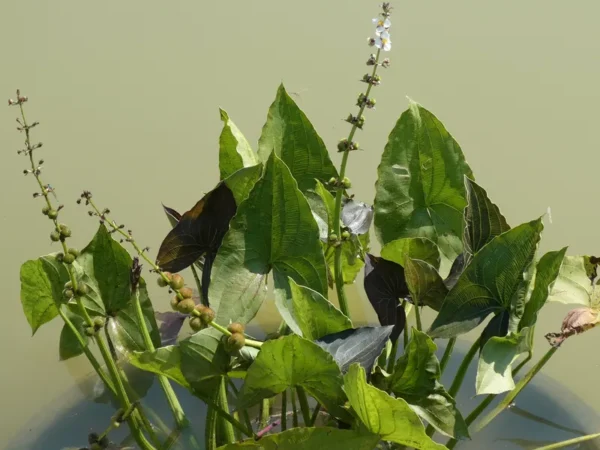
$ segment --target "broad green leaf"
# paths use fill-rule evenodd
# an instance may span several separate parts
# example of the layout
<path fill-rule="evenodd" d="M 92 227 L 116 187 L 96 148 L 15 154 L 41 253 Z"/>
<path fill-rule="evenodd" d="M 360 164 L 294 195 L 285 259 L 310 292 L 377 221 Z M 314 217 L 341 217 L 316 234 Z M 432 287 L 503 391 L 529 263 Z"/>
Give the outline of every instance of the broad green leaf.
<path fill-rule="evenodd" d="M 249 439 L 241 443 L 229 444 L 218 448 L 218 450 L 312 450 L 318 449 L 327 450 L 371 450 L 375 448 L 379 441 L 379 437 L 369 433 L 363 433 L 352 430 L 343 430 L 336 428 L 320 427 L 318 428 L 295 428 L 280 433 L 264 436 L 258 441 L 254 439 Z"/>
<path fill-rule="evenodd" d="M 597 268 L 596 265 L 591 263 L 589 256 L 565 256 L 557 277 L 548 297 L 547 301 L 553 301 L 568 304 L 579 304 L 587 306 L 594 306 L 595 301 L 594 288 L 592 281 L 595 277 Z"/>
<path fill-rule="evenodd" d="M 438 315 L 431 326 L 430 337 L 449 338 L 469 331 L 477 326 L 490 314 L 510 310 L 513 297 L 524 277 L 524 272 L 533 260 L 543 227 L 541 218 L 521 225 L 498 236 L 481 249 L 473 258 L 462 274 L 455 286 L 450 290 Z"/>
<path fill-rule="evenodd" d="M 379 166 L 374 207 L 375 211 L 375 228 L 383 245 L 400 238 L 423 237 L 430 239 L 439 247 L 441 255 L 440 272 L 445 276 L 449 271 L 452 261 L 462 252 L 463 210 L 466 205 L 464 176 L 474 177 L 458 144 L 434 115 L 418 104 L 411 101 L 409 108 L 399 119 L 389 137 Z"/>
<path fill-rule="evenodd" d="M 229 117 L 226 111 L 220 109 L 220 116 L 224 125 L 219 140 L 220 151 L 219 152 L 219 164 L 221 179 L 225 179 L 240 169 L 258 164 L 258 157 L 253 151 L 249 143 L 241 132 Z"/>
<path fill-rule="evenodd" d="M 514 389 L 515 385 L 512 376 L 512 364 L 521 354 L 528 351 L 528 338 L 529 328 L 525 328 L 520 333 L 514 334 L 510 334 L 505 337 L 491 337 L 484 346 L 479 359 L 476 381 L 476 391 L 477 395 L 488 394 L 498 394 Z"/>
<path fill-rule="evenodd" d="M 230 320 L 245 323 L 252 319 L 260 307 L 266 295 L 266 276 L 272 268 L 274 273 L 275 285 L 279 306 L 289 298 L 288 276 L 300 285 L 308 287 L 322 294 L 327 293 L 326 269 L 317 227 L 307 201 L 300 191 L 288 168 L 274 153 L 268 161 L 263 176 L 255 185 L 248 198 L 241 203 L 220 248 L 213 266 L 210 302 L 217 315 L 215 320 L 226 325 Z"/>
<path fill-rule="evenodd" d="M 402 238 L 390 242 L 383 246 L 381 252 L 381 256 L 387 260 L 394 262 L 404 267 L 406 257 L 419 260 L 425 261 L 438 270 L 440 263 L 440 254 L 437 245 L 432 241 L 426 238 Z"/>
<path fill-rule="evenodd" d="M 129 254 L 118 242 L 114 240 L 104 224 L 101 224 L 93 239 L 83 250 L 77 260 L 83 270 L 95 283 L 108 315 L 113 315 L 130 304 L 130 284 L 129 280 L 132 260 Z"/>
<path fill-rule="evenodd" d="M 511 229 L 497 206 L 489 199 L 485 190 L 465 175 L 464 181 L 466 190 L 468 204 L 464 212 L 465 224 L 463 240 L 467 259 L 478 252 L 481 248 L 495 237 Z"/>
<path fill-rule="evenodd" d="M 50 321 L 58 315 L 57 305 L 65 301 L 62 293 L 65 283 L 70 280 L 68 274 L 62 263 L 57 262 L 55 254 L 50 254 L 34 260 L 29 260 L 22 265 L 20 271 L 21 291 L 20 295 L 23 311 L 34 334 L 44 324 Z"/>
<path fill-rule="evenodd" d="M 342 254 L 342 268 L 343 280 L 345 284 L 353 284 L 358 274 L 364 266 L 364 261 L 362 258 L 361 244 L 357 236 L 353 235 L 350 238 L 341 242 Z M 335 247 L 331 246 L 327 246 L 325 253 L 325 256 L 329 272 L 333 275 L 335 272 Z"/>
<path fill-rule="evenodd" d="M 83 283 L 87 285 L 88 289 L 87 293 L 82 297 L 80 297 L 81 301 L 84 306 L 92 316 L 105 316 L 106 312 L 104 304 L 100 294 L 100 290 L 97 284 L 96 280 L 92 279 L 83 269 L 77 260 L 71 265 L 78 283 Z M 71 312 L 75 314 L 80 314 L 80 310 L 79 306 L 73 297 L 67 304 Z"/>
<path fill-rule="evenodd" d="M 524 313 L 519 324 L 519 330 L 528 327 L 532 327 L 536 324 L 538 313 L 545 304 L 559 274 L 566 253 L 567 247 L 565 247 L 559 251 L 552 251 L 545 254 L 540 260 L 537 265 L 533 291 L 529 300 L 526 304 Z"/>
<path fill-rule="evenodd" d="M 232 191 L 236 205 L 240 205 L 245 200 L 260 177 L 263 169 L 263 163 L 258 164 L 250 167 L 246 167 L 239 170 L 230 175 L 229 177 L 224 180 L 225 185 Z"/>
<path fill-rule="evenodd" d="M 181 372 L 193 390 L 204 396 L 209 396 L 218 388 L 222 376 L 226 374 L 230 360 L 230 356 L 224 349 L 220 339 L 220 334 L 217 336 L 213 334 L 209 328 L 201 331 L 182 341 L 178 345 L 180 350 Z"/>
<path fill-rule="evenodd" d="M 59 342 L 59 359 L 62 361 L 78 356 L 84 352 L 84 350 L 69 326 L 65 323 L 61 331 Z M 84 320 L 81 316 L 70 313 L 66 314 L 86 343 L 86 346 L 89 339 L 85 331 L 87 326 Z"/>
<path fill-rule="evenodd" d="M 290 278 L 288 281 L 290 285 L 291 297 L 288 307 L 283 310 L 282 317 L 293 332 L 309 340 L 315 340 L 327 335 L 352 328 L 352 322 L 346 316 L 324 297 L 319 293 L 307 287 L 298 285 Z"/>
<path fill-rule="evenodd" d="M 315 187 L 316 180 L 324 182 L 333 177 L 337 177 L 337 172 L 331 161 L 325 145 L 306 116 L 288 94 L 282 83 L 278 90 L 276 98 L 270 107 L 266 123 L 263 128 L 258 147 L 258 154 L 262 161 L 267 161 L 273 151 L 289 168 L 293 177 L 297 180 L 299 189 L 304 192 Z"/>
<path fill-rule="evenodd" d="M 244 408 L 252 406 L 258 403 L 263 399 L 272 397 L 291 387 L 301 386 L 312 396 L 325 406 L 329 412 L 335 415 L 347 416 L 346 412 L 342 407 L 346 398 L 342 388 L 342 378 L 340 369 L 331 355 L 316 344 L 296 335 L 289 335 L 278 339 L 265 342 L 254 362 L 248 370 L 245 381 L 238 398 L 239 407 Z"/>
<path fill-rule="evenodd" d="M 132 365 L 142 370 L 160 375 L 164 375 L 184 387 L 190 389 L 190 385 L 183 375 L 181 368 L 181 355 L 180 348 L 174 345 L 158 348 L 154 351 L 136 352 L 129 353 L 127 356 L 128 362 Z"/>
<path fill-rule="evenodd" d="M 435 443 L 431 438 L 426 435 L 422 422 L 406 401 L 400 398 L 394 398 L 385 392 L 370 385 L 366 382 L 364 369 L 357 364 L 353 364 L 344 378 L 344 388 L 348 396 L 349 402 L 361 421 L 370 432 L 379 435 L 382 439 L 418 449 L 433 450 L 442 450 L 447 448 L 443 445 Z"/>
<path fill-rule="evenodd" d="M 439 382 L 441 372 L 437 358 L 435 354 L 437 347 L 433 341 L 423 332 L 413 329 L 412 336 L 407 349 L 402 357 L 398 358 L 390 383 L 391 388 L 394 394 L 406 400 L 419 416 L 431 423 L 442 434 L 459 439 L 468 438 L 468 428 L 454 401 Z"/>
<path fill-rule="evenodd" d="M 414 304 L 420 306 L 428 306 L 436 311 L 440 310 L 448 291 L 443 281 L 435 267 L 424 261 L 408 257 L 405 262 L 405 274 L 407 285 L 411 294 Z"/>

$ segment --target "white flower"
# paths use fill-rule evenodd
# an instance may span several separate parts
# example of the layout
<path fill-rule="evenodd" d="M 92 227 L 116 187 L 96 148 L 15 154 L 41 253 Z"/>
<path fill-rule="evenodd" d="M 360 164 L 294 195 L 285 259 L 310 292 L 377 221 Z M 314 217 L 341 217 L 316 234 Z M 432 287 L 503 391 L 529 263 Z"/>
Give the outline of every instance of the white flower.
<path fill-rule="evenodd" d="M 388 32 L 384 31 L 375 39 L 375 47 L 382 49 L 385 51 L 389 51 L 391 48 L 391 43 L 390 36 Z"/>
<path fill-rule="evenodd" d="M 379 36 L 388 29 L 389 29 L 391 25 L 391 21 L 387 18 L 383 19 L 379 19 L 375 18 L 371 20 L 374 22 L 372 23 L 376 25 L 376 35 Z"/>

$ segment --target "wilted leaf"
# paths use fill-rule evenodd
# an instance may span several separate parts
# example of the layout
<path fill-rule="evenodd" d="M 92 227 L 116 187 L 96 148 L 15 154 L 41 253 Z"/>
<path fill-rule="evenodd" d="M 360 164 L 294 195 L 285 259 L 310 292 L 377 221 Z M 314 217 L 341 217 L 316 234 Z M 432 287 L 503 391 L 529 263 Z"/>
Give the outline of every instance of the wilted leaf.
<path fill-rule="evenodd" d="M 434 242 L 426 238 L 402 238 L 390 242 L 383 247 L 380 255 L 387 260 L 391 261 L 404 267 L 404 262 L 407 257 L 427 262 L 435 268 L 439 268 L 440 262 L 440 256 L 438 247 Z"/>
<path fill-rule="evenodd" d="M 382 352 L 393 330 L 393 326 L 386 326 L 382 327 L 362 327 L 354 329 L 348 329 L 340 332 L 324 336 L 314 342 L 334 357 L 342 373 L 346 372 L 352 363 L 357 363 L 370 373 L 376 360 Z"/>
<path fill-rule="evenodd" d="M 382 258 L 367 254 L 365 267 L 364 288 L 370 302 L 376 312 L 381 325 L 395 325 L 391 337 L 392 342 L 402 333 L 406 320 L 405 312 L 401 305 L 400 300 L 406 298 L 409 294 L 408 288 L 405 280 L 404 269 L 400 265 Z"/>
<path fill-rule="evenodd" d="M 495 237 L 510 229 L 504 217 L 497 206 L 489 199 L 485 190 L 468 177 L 466 175 L 464 180 L 466 191 L 468 204 L 464 212 L 465 224 L 463 240 L 467 259 L 478 252 L 481 248 Z"/>
<path fill-rule="evenodd" d="M 306 116 L 288 94 L 283 85 L 279 87 L 275 101 L 270 106 L 267 119 L 262 131 L 258 146 L 258 153 L 262 161 L 267 161 L 273 152 L 284 162 L 297 182 L 300 191 L 305 192 L 310 189 L 314 189 L 316 181 L 326 182 L 333 177 L 337 178 L 337 172 L 331 161 L 325 145 Z"/>
<path fill-rule="evenodd" d="M 325 406 L 330 413 L 343 417 L 348 416 L 342 406 L 345 401 L 345 395 L 342 389 L 342 377 L 338 366 L 330 354 L 314 343 L 295 335 L 288 335 L 276 340 L 267 341 L 263 344 L 255 361 L 248 370 L 245 381 L 238 398 L 239 408 L 245 408 L 255 405 L 263 399 L 272 397 L 290 387 L 302 386 L 312 396 Z"/>
<path fill-rule="evenodd" d="M 184 387 L 190 389 L 190 385 L 183 375 L 181 368 L 181 353 L 178 346 L 171 345 L 159 348 L 154 351 L 136 352 L 129 353 L 127 356 L 128 362 L 139 369 L 161 375 L 164 375 Z"/>
<path fill-rule="evenodd" d="M 83 353 L 84 349 L 80 344 L 77 338 L 69 326 L 65 323 L 61 331 L 59 343 L 59 359 L 62 361 L 78 356 Z M 67 312 L 68 317 L 75 327 L 87 345 L 89 339 L 85 331 L 86 325 L 84 320 L 81 316 Z"/>
<path fill-rule="evenodd" d="M 543 226 L 539 219 L 512 229 L 495 238 L 477 253 L 466 268 L 457 283 L 447 295 L 441 310 L 431 326 L 430 337 L 449 338 L 469 331 L 481 323 L 489 314 L 510 311 L 513 296 L 523 280 L 523 273 L 533 259 Z"/>
<path fill-rule="evenodd" d="M 288 276 L 296 282 L 323 294 L 327 291 L 325 264 L 318 235 L 318 229 L 306 199 L 299 190 L 289 170 L 281 160 L 273 155 L 269 160 L 262 178 L 257 182 L 248 198 L 240 206 L 214 262 L 210 295 L 211 304 L 217 315 L 216 319 L 220 324 L 232 321 L 246 323 L 254 317 L 266 295 L 265 280 L 268 271 L 273 270 L 278 305 L 286 304 L 281 298 L 289 298 Z"/>
<path fill-rule="evenodd" d="M 24 263 L 21 267 L 20 273 L 21 289 L 21 301 L 24 313 L 32 329 L 34 335 L 39 327 L 55 318 L 58 314 L 57 305 L 65 300 L 62 292 L 65 284 L 69 279 L 68 273 L 62 264 L 57 261 L 55 255 L 51 254 Z"/>
<path fill-rule="evenodd" d="M 290 277 L 289 281 L 291 293 L 291 299 L 287 308 L 279 310 L 283 312 L 282 317 L 293 332 L 309 340 L 314 340 L 330 334 L 345 330 L 352 327 L 352 321 L 347 317 L 325 298 L 319 293 L 307 287 L 298 285 Z"/>
<path fill-rule="evenodd" d="M 554 347 L 559 347 L 562 343 L 565 340 L 571 336 L 584 332 L 597 326 L 600 322 L 599 317 L 600 311 L 587 307 L 583 307 L 570 310 L 563 321 L 560 333 L 549 333 L 545 336 L 549 343 Z"/>
<path fill-rule="evenodd" d="M 440 271 L 444 276 L 448 273 L 451 263 L 462 250 L 463 210 L 466 205 L 464 182 L 464 176 L 474 177 L 458 144 L 434 115 L 423 107 L 411 101 L 409 108 L 399 119 L 390 135 L 379 166 L 374 207 L 375 213 L 375 227 L 383 245 L 400 238 L 415 237 L 426 237 L 439 246 L 442 259 Z"/>
<path fill-rule="evenodd" d="M 593 281 L 597 275 L 597 263 L 595 258 L 592 264 L 590 256 L 565 256 L 557 278 L 549 294 L 548 301 L 555 301 L 567 304 L 578 304 L 586 306 L 593 306 L 596 301 L 594 298 L 594 288 Z"/>
<path fill-rule="evenodd" d="M 361 202 L 357 202 L 352 199 L 347 199 L 343 205 L 341 213 L 341 220 L 345 227 L 347 227 L 352 234 L 359 235 L 365 234 L 369 231 L 373 217 L 373 207 Z"/>
<path fill-rule="evenodd" d="M 317 449 L 330 450 L 370 450 L 374 449 L 379 441 L 379 436 L 368 433 L 363 433 L 352 430 L 343 430 L 335 428 L 320 427 L 318 428 L 295 428 L 276 434 L 264 436 L 258 441 L 253 439 L 249 439 L 241 443 L 229 444 L 218 448 L 218 450 L 311 450 Z"/>
<path fill-rule="evenodd" d="M 216 255 L 222 240 L 229 227 L 229 222 L 236 212 L 236 203 L 233 193 L 225 183 L 221 181 L 216 188 L 207 194 L 190 210 L 184 213 L 178 223 L 168 234 L 163 241 L 158 253 L 157 262 L 161 269 L 170 272 L 178 272 L 190 266 L 203 255 Z"/>
<path fill-rule="evenodd" d="M 382 439 L 394 442 L 417 449 L 432 450 L 444 450 L 445 446 L 436 443 L 427 436 L 422 423 L 406 401 L 400 398 L 394 398 L 366 382 L 364 369 L 357 364 L 353 364 L 344 378 L 344 388 L 348 396 L 349 402 L 361 421 L 370 432 L 379 435 Z"/>
<path fill-rule="evenodd" d="M 444 282 L 435 268 L 427 262 L 417 259 L 407 258 L 405 262 L 405 272 L 406 282 L 414 304 L 420 306 L 428 306 L 436 311 L 439 311 L 448 292 Z"/>
<path fill-rule="evenodd" d="M 219 140 L 220 151 L 219 152 L 219 164 L 221 179 L 225 179 L 241 168 L 252 166 L 258 164 L 258 157 L 253 151 L 249 143 L 241 132 L 229 117 L 226 111 L 220 109 L 220 117 L 224 124 Z"/>

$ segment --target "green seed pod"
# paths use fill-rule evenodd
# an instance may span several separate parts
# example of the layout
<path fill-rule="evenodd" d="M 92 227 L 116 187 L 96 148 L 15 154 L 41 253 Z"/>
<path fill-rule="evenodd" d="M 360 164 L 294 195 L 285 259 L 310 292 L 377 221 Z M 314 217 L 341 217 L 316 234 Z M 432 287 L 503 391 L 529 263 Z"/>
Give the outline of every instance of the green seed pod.
<path fill-rule="evenodd" d="M 194 300 L 188 298 L 179 302 L 177 309 L 183 314 L 190 314 L 194 309 L 196 305 L 195 304 Z"/>
<path fill-rule="evenodd" d="M 200 317 L 202 321 L 205 325 L 209 325 L 214 319 L 216 314 L 215 313 L 211 308 L 207 307 L 206 307 L 203 312 L 202 312 Z"/>
<path fill-rule="evenodd" d="M 174 311 L 178 311 L 179 298 L 176 296 L 175 296 L 171 299 L 170 303 L 171 307 Z"/>
<path fill-rule="evenodd" d="M 42 212 L 44 215 L 48 215 L 50 211 L 51 208 L 47 205 L 42 208 Z"/>
<path fill-rule="evenodd" d="M 330 177 L 329 184 L 331 185 L 335 185 L 337 181 L 338 180 L 334 177 L 332 177 L 331 179 Z"/>
<path fill-rule="evenodd" d="M 330 242 L 334 242 L 338 240 L 338 238 L 337 234 L 333 233 L 329 235 L 329 240 Z"/>
<path fill-rule="evenodd" d="M 173 274 L 171 280 L 170 285 L 174 290 L 178 290 L 184 287 L 185 283 L 183 277 L 177 274 Z"/>
<path fill-rule="evenodd" d="M 71 232 L 70 228 L 64 224 L 60 224 L 59 229 L 60 227 L 60 234 L 64 237 L 70 237 L 72 233 Z"/>
<path fill-rule="evenodd" d="M 64 288 L 67 289 L 72 289 L 73 285 L 71 281 L 69 281 L 65 283 Z"/>
<path fill-rule="evenodd" d="M 99 329 L 103 328 L 106 322 L 106 320 L 104 317 L 100 316 L 96 316 L 93 320 L 94 327 L 95 329 Z"/>
<path fill-rule="evenodd" d="M 190 326 L 191 327 L 193 331 L 197 332 L 205 328 L 205 326 L 202 322 L 201 318 L 197 317 L 192 317 L 189 322 Z"/>
<path fill-rule="evenodd" d="M 75 260 L 75 256 L 73 256 L 73 255 L 69 253 L 65 255 L 64 254 L 63 261 L 66 264 L 72 264 Z"/>
<path fill-rule="evenodd" d="M 344 140 L 339 141 L 337 145 L 337 146 L 339 152 L 343 152 L 347 150 L 348 146 L 348 142 L 346 139 L 342 139 Z"/>
<path fill-rule="evenodd" d="M 228 331 L 232 333 L 232 334 L 237 333 L 243 334 L 245 330 L 245 326 L 244 325 L 240 323 L 235 322 L 233 323 L 232 323 L 227 327 Z"/>
<path fill-rule="evenodd" d="M 68 253 L 74 255 L 72 256 L 78 257 L 80 252 L 77 249 L 73 248 L 69 248 L 68 251 Z"/>
<path fill-rule="evenodd" d="M 350 233 L 348 231 L 344 231 L 343 233 L 342 231 L 342 239 L 349 239 L 350 237 Z"/>
<path fill-rule="evenodd" d="M 168 284 L 168 282 L 161 276 L 160 275 L 157 279 L 157 282 L 158 286 L 162 287 L 166 287 Z"/>
<path fill-rule="evenodd" d="M 62 263 L 64 259 L 64 254 L 61 252 L 60 252 L 56 254 L 56 260 L 60 263 Z"/>
<path fill-rule="evenodd" d="M 246 341 L 244 335 L 240 333 L 235 333 L 226 338 L 226 343 L 225 348 L 226 346 L 227 351 L 232 352 L 238 351 L 244 347 Z"/>
<path fill-rule="evenodd" d="M 85 330 L 86 335 L 91 337 L 92 335 L 93 337 L 96 333 L 96 332 L 94 328 L 95 327 L 86 327 Z"/>
<path fill-rule="evenodd" d="M 55 230 L 56 231 L 51 232 L 50 237 L 50 239 L 54 242 L 58 242 L 60 240 L 60 236 L 59 232 Z"/>
<path fill-rule="evenodd" d="M 47 215 L 49 218 L 54 220 L 55 219 L 58 217 L 58 211 L 54 210 L 55 209 L 50 209 L 47 214 Z"/>
<path fill-rule="evenodd" d="M 187 287 L 184 287 L 179 290 L 179 294 L 185 299 L 187 299 L 192 298 L 193 294 L 193 290 L 191 288 Z"/>
<path fill-rule="evenodd" d="M 77 291 L 78 296 L 85 296 L 89 291 L 88 285 L 82 282 L 80 282 L 79 284 L 78 282 L 76 293 Z"/>
<path fill-rule="evenodd" d="M 66 299 L 69 300 L 72 298 L 73 298 L 74 294 L 73 290 L 69 289 L 65 289 L 64 291 L 63 289 L 63 294 Z"/>
<path fill-rule="evenodd" d="M 352 185 L 350 179 L 346 177 L 343 178 L 342 184 L 345 189 L 349 189 Z"/>

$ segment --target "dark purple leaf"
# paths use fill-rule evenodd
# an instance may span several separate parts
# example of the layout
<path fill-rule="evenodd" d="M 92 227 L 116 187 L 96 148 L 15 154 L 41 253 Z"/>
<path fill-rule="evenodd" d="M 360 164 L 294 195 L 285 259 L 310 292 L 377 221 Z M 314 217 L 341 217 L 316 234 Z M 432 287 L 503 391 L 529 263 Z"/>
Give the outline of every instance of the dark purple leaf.
<path fill-rule="evenodd" d="M 505 337 L 508 332 L 510 313 L 507 311 L 502 311 L 495 315 L 490 321 L 484 329 L 481 335 L 480 344 L 480 351 L 491 337 Z"/>
<path fill-rule="evenodd" d="M 353 234 L 360 235 L 366 234 L 369 230 L 373 219 L 373 207 L 361 202 L 356 202 L 352 199 L 348 199 L 344 204 L 341 215 L 342 222 Z"/>
<path fill-rule="evenodd" d="M 181 219 L 165 238 L 158 253 L 157 262 L 161 269 L 170 272 L 178 272 L 190 266 L 202 256 L 206 254 L 216 254 L 224 236 L 229 227 L 229 223 L 236 211 L 236 203 L 232 191 L 222 181 L 216 188 L 204 196 L 193 208 L 182 215 Z"/>
<path fill-rule="evenodd" d="M 161 346 L 173 345 L 176 344 L 177 338 L 185 320 L 189 316 L 178 312 L 173 311 L 171 312 L 156 312 L 155 315 L 157 320 L 161 322 L 159 329 L 159 331 L 161 342 Z"/>
<path fill-rule="evenodd" d="M 457 282 L 465 267 L 465 255 L 466 254 L 462 253 L 457 256 L 452 265 L 448 277 L 444 281 L 444 283 L 449 290 L 452 289 Z"/>
<path fill-rule="evenodd" d="M 391 335 L 392 342 L 398 338 L 404 329 L 406 318 L 405 312 L 399 300 L 409 297 L 409 291 L 407 286 L 403 267 L 395 263 L 367 253 L 365 260 L 364 279 L 364 288 L 369 300 L 375 311 L 382 326 L 393 325 L 394 329 Z"/>
<path fill-rule="evenodd" d="M 182 215 L 178 212 L 172 208 L 168 207 L 163 204 L 163 209 L 172 227 L 175 227 L 180 220 L 181 220 Z"/>

